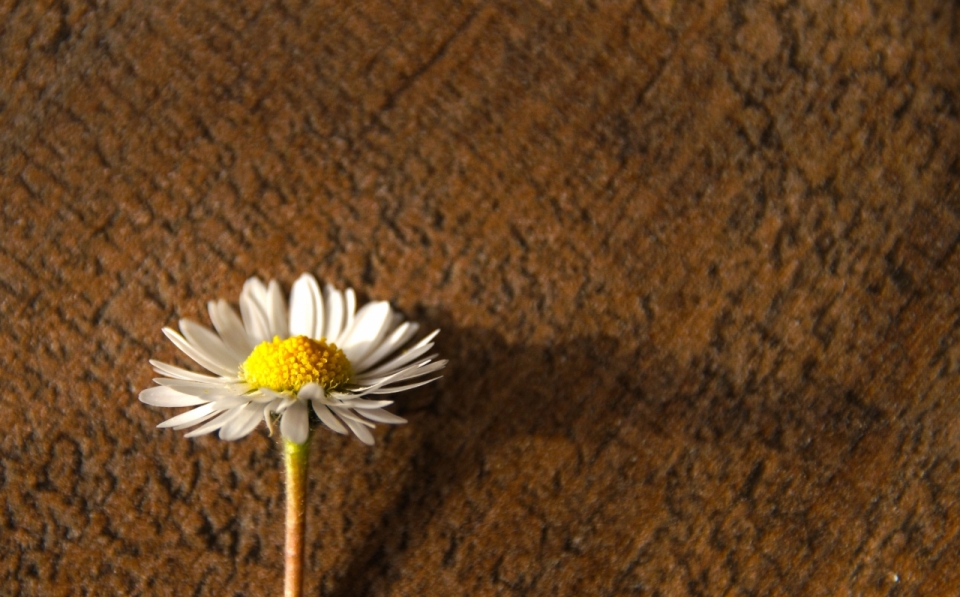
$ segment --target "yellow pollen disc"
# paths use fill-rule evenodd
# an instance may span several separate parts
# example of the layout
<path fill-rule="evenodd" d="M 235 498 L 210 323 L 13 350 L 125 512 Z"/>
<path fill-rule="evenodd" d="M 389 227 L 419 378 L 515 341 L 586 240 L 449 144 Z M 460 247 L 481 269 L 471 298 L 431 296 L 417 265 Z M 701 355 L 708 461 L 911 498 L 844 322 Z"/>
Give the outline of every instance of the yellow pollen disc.
<path fill-rule="evenodd" d="M 279 392 L 298 392 L 301 387 L 311 382 L 316 382 L 326 390 L 334 389 L 347 381 L 351 374 L 351 364 L 344 354 L 335 344 L 302 336 L 297 336 L 282 340 L 278 337 L 274 337 L 273 341 L 266 341 L 256 346 L 250 355 L 241 365 L 240 375 L 252 388 L 266 388 Z"/>

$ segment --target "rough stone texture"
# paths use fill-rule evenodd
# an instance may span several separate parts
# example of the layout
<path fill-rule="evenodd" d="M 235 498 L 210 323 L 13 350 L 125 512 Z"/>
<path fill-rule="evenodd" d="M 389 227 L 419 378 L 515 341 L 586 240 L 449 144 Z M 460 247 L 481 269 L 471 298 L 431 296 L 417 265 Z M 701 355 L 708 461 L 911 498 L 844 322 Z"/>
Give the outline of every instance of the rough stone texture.
<path fill-rule="evenodd" d="M 960 9 L 952 2 L 713 1 L 400 3 L 120 2 L 4 2 L 0 8 L 0 422 L 0 595 L 278 595 L 282 570 L 282 483 L 277 446 L 264 429 L 235 444 L 153 428 L 165 415 L 135 399 L 152 377 L 147 358 L 183 361 L 159 331 L 184 315 L 206 322 L 206 300 L 237 297 L 244 278 L 255 274 L 290 284 L 302 270 L 391 303 L 409 316 L 443 329 L 438 348 L 453 362 L 440 384 L 404 395 L 397 409 L 411 424 L 378 432 L 375 449 L 328 433 L 317 438 L 310 470 L 308 595 L 957 595 L 960 583 Z"/>

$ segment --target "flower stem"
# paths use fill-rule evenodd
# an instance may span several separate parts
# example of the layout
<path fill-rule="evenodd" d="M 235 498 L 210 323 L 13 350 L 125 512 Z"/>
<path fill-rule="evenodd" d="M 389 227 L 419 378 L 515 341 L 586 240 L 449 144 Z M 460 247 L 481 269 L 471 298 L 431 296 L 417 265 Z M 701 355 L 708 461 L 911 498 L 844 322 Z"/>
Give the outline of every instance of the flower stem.
<path fill-rule="evenodd" d="M 306 474 L 309 451 L 309 439 L 301 445 L 284 438 L 285 485 L 286 509 L 284 561 L 285 559 L 284 597 L 302 597 L 305 526 L 306 514 L 305 510 L 307 478 Z"/>

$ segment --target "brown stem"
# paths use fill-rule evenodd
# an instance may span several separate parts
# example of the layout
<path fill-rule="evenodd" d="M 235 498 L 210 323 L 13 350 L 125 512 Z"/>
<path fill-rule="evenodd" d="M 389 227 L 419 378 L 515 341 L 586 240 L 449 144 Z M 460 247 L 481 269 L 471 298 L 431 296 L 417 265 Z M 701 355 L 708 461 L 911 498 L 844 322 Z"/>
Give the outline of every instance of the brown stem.
<path fill-rule="evenodd" d="M 284 438 L 284 456 L 286 475 L 285 485 L 286 502 L 285 543 L 284 557 L 285 565 L 284 588 L 284 597 L 302 597 L 305 530 L 306 472 L 309 453 L 309 439 L 304 444 L 296 444 Z"/>

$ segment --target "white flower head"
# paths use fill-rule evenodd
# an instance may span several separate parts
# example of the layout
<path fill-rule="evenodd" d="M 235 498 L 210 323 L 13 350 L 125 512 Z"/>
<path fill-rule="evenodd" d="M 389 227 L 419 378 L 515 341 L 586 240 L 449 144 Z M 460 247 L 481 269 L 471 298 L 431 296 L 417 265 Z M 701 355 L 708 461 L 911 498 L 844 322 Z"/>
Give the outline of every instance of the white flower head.
<path fill-rule="evenodd" d="M 256 277 L 246 281 L 240 296 L 240 317 L 224 299 L 207 303 L 215 332 L 186 318 L 179 322 L 180 333 L 166 327 L 162 331 L 181 351 L 214 375 L 198 373 L 151 359 L 150 364 L 163 376 L 154 380 L 159 385 L 140 392 L 139 399 L 146 404 L 163 407 L 197 407 L 162 422 L 158 427 L 180 429 L 200 425 L 185 436 L 194 437 L 218 431 L 221 439 L 234 440 L 247 436 L 263 419 L 272 432 L 273 418 L 279 414 L 281 435 L 295 443 L 306 443 L 310 432 L 310 407 L 325 426 L 342 435 L 350 431 L 366 445 L 375 443 L 371 431 L 375 423 L 402 424 L 406 420 L 383 409 L 393 403 L 382 396 L 421 386 L 440 377 L 431 375 L 446 367 L 447 360 L 435 361 L 437 354 L 428 354 L 439 329 L 398 354 L 420 327 L 392 310 L 388 302 L 369 302 L 357 311 L 354 290 L 341 291 L 327 284 L 322 293 L 314 276 L 304 273 L 292 286 L 289 309 L 276 280 L 266 285 Z"/>

